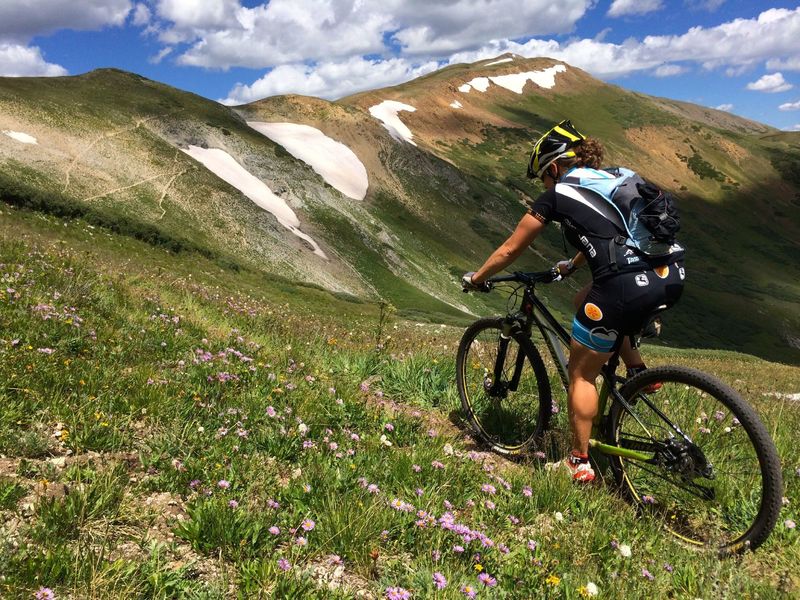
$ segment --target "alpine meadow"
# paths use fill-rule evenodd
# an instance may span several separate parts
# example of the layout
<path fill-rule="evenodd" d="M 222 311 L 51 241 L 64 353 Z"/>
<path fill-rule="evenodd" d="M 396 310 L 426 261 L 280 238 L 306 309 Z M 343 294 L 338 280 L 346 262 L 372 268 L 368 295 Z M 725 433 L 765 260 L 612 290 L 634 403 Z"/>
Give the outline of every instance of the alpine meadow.
<path fill-rule="evenodd" d="M 0 598 L 131 598 L 777 598 L 798 596 L 800 469 L 796 439 L 800 418 L 800 136 L 707 107 L 627 91 L 561 61 L 505 54 L 489 60 L 452 65 L 397 86 L 332 100 L 283 94 L 232 108 L 122 70 L 99 69 L 80 76 L 0 78 Z M 550 467 L 559 453 L 531 452 L 513 460 L 489 451 L 469 433 L 456 388 L 455 356 L 462 333 L 479 316 L 506 314 L 506 296 L 462 293 L 460 280 L 505 240 L 543 184 L 524 177 L 532 141 L 567 117 L 581 131 L 604 142 L 608 164 L 628 166 L 676 197 L 681 214 L 680 242 L 687 248 L 685 292 L 677 306 L 664 314 L 662 335 L 642 346 L 648 365 L 683 364 L 717 375 L 756 409 L 779 450 L 785 488 L 781 515 L 771 536 L 758 550 L 727 558 L 691 547 L 667 532 L 664 521 L 641 513 L 621 496 L 607 473 L 587 489 Z M 516 271 L 542 271 L 574 252 L 554 225 L 513 265 Z M 539 291 L 550 309 L 567 325 L 573 317 L 572 297 L 590 276 L 584 271 Z M 554 411 L 567 411 L 566 396 L 554 377 Z"/>

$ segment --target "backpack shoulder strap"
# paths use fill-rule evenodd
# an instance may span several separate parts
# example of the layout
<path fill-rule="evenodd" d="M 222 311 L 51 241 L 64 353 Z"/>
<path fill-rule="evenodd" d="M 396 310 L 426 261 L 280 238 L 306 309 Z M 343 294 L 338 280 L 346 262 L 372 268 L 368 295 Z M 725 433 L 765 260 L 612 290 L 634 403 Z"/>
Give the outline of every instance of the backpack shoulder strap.
<path fill-rule="evenodd" d="M 627 233 L 627 228 L 624 220 L 620 212 L 609 199 L 593 189 L 582 186 L 572 185 L 565 183 L 558 183 L 555 188 L 556 193 L 566 200 L 580 204 L 589 208 L 610 222 L 621 232 Z"/>

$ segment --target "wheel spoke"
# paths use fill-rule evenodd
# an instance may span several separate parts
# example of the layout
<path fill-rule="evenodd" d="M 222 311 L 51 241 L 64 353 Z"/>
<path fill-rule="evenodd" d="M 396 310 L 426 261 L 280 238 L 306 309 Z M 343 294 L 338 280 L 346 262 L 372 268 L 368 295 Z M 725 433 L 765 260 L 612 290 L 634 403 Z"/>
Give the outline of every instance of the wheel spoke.
<path fill-rule="evenodd" d="M 758 440 L 740 423 L 753 419 L 742 399 L 710 377 L 692 369 L 673 367 L 659 369 L 661 388 L 657 394 L 628 393 L 628 398 L 637 399 L 633 408 L 635 418 L 620 405 L 614 407 L 614 438 L 619 446 L 637 448 L 651 446 L 655 448 L 653 463 L 621 458 L 615 459 L 624 488 L 639 504 L 669 516 L 666 524 L 675 533 L 696 543 L 724 547 L 741 544 L 745 539 L 756 544 L 761 543 L 774 525 L 774 518 L 769 522 L 758 521 L 764 506 L 773 506 L 780 501 L 780 486 L 765 487 L 759 453 L 775 451 L 765 431 Z M 780 480 L 779 468 L 776 476 L 773 470 L 771 480 Z"/>
<path fill-rule="evenodd" d="M 545 375 L 541 382 L 533 366 L 533 361 L 542 361 L 537 355 L 533 359 L 514 336 L 503 342 L 507 344 L 503 363 L 498 371 L 497 364 L 500 346 L 501 320 L 485 320 L 467 330 L 459 350 L 458 385 L 464 411 L 480 437 L 499 450 L 509 452 L 518 452 L 539 434 L 541 427 L 539 420 L 540 409 L 539 402 L 543 394 L 549 399 L 549 383 Z M 495 382 L 495 373 L 501 376 Z M 539 372 L 545 372 L 542 364 Z"/>

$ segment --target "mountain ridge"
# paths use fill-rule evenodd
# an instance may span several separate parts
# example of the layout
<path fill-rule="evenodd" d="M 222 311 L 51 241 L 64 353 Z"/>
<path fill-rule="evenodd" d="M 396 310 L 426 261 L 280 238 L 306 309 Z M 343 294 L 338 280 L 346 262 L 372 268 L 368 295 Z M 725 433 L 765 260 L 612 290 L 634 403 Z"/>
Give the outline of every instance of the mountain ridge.
<path fill-rule="evenodd" d="M 98 213 L 108 222 L 124 218 L 214 252 L 229 263 L 310 282 L 342 293 L 391 302 L 411 316 L 431 318 L 461 318 L 498 306 L 493 299 L 465 297 L 456 286 L 459 273 L 476 267 L 515 225 L 527 201 L 542 190 L 523 176 L 530 143 L 554 122 L 569 116 L 579 129 L 605 143 L 610 164 L 626 164 L 679 195 L 685 216 L 690 282 L 694 272 L 698 285 L 675 310 L 676 328 L 665 341 L 678 344 L 688 328 L 690 344 L 742 349 L 752 346 L 756 354 L 800 360 L 800 350 L 791 341 L 800 337 L 800 323 L 791 305 L 800 300 L 796 259 L 800 197 L 792 166 L 799 156 L 797 137 L 733 115 L 669 99 L 653 98 L 598 81 L 579 69 L 549 58 L 529 59 L 502 54 L 499 58 L 449 67 L 391 88 L 367 91 L 335 101 L 297 95 L 278 96 L 231 108 L 122 70 L 104 69 L 69 78 L 16 80 L 0 79 L 0 129 L 39 134 L 40 145 L 21 148 L 18 142 L 0 134 L 0 196 L 8 201 L 10 184 Z M 346 197 L 309 166 L 248 125 L 252 121 L 296 123 L 313 127 L 351 150 L 365 166 L 370 183 L 363 201 Z M 297 215 L 302 231 L 320 243 L 329 260 L 315 258 L 309 247 L 249 199 L 184 153 L 189 146 L 221 149 L 264 184 Z M 565 253 L 558 230 L 551 228 L 517 266 L 535 270 Z M 415 107 L 396 113 L 418 146 L 397 139 L 368 110 L 387 99 Z M 570 287 L 547 289 L 557 310 L 570 313 Z M 740 320 L 740 332 L 726 326 L 731 317 L 719 304 L 729 303 Z M 524 73 L 538 73 L 516 92 Z M 731 234 L 741 247 L 727 249 Z M 552 69 L 553 85 L 542 74 Z"/>

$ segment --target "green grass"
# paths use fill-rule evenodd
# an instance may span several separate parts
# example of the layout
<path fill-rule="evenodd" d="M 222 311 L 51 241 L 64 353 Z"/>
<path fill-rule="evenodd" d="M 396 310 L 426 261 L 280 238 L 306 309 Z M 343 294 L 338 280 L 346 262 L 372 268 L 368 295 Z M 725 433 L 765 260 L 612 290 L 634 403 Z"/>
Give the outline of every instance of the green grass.
<path fill-rule="evenodd" d="M 473 586 L 486 598 L 542 597 L 578 598 L 591 580 L 605 597 L 707 597 L 710 589 L 719 597 L 777 598 L 797 593 L 798 534 L 782 521 L 800 518 L 795 436 L 800 420 L 792 402 L 763 394 L 796 392 L 797 369 L 730 352 L 650 347 L 645 351 L 651 363 L 678 362 L 714 372 L 740 390 L 758 409 L 773 434 L 783 459 L 788 503 L 772 536 L 759 552 L 727 561 L 691 550 L 666 534 L 658 518 L 641 517 L 606 484 L 583 490 L 543 468 L 535 458 L 517 465 L 474 451 L 459 420 L 453 357 L 463 328 L 408 322 L 374 304 L 339 298 L 314 287 L 299 287 L 249 271 L 228 271 L 199 255 L 168 253 L 128 237 L 100 235 L 86 225 L 3 207 L 0 244 L 0 381 L 0 450 L 14 466 L 0 475 L 0 530 L 15 524 L 14 537 L 0 536 L 0 597 L 29 598 L 41 587 L 51 587 L 58 597 L 141 598 L 305 597 L 346 599 L 361 590 L 378 598 L 397 585 L 419 597 L 462 598 L 461 586 Z M 434 525 L 446 512 L 479 537 L 469 543 L 451 530 Z M 68 493 L 38 500 L 35 491 L 64 485 Z M 480 571 L 497 579 L 497 587 L 487 588 L 477 579 Z M 432 575 L 439 572 L 449 581 L 445 590 L 436 591 Z M 624 558 L 615 545 L 631 545 L 632 557 Z"/>

